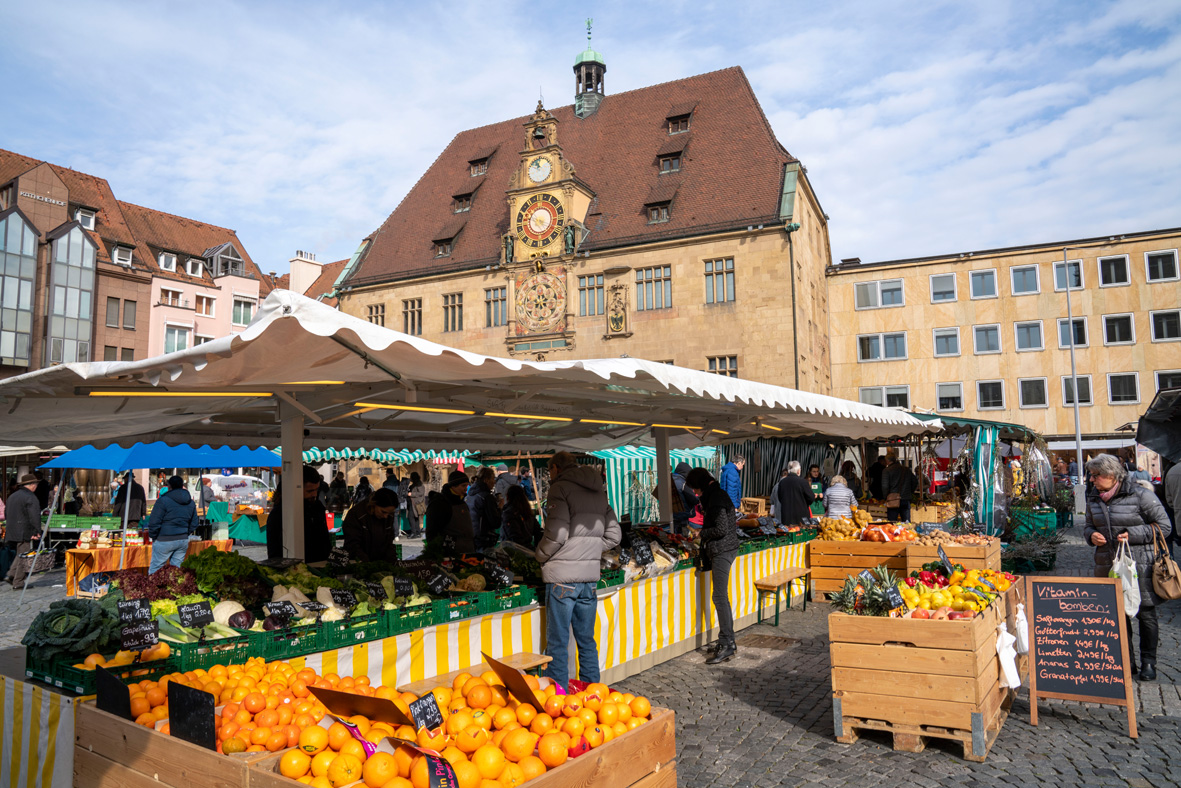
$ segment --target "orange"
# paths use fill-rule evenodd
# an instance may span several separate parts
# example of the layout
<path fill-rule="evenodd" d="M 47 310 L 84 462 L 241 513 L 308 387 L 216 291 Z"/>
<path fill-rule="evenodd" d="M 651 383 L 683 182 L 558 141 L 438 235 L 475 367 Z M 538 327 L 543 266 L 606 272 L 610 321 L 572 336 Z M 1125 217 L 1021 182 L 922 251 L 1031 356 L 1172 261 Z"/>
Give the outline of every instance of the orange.
<path fill-rule="evenodd" d="M 452 689 L 444 687 L 437 687 L 431 690 L 431 692 L 435 697 L 437 703 L 441 709 L 447 707 L 454 695 Z"/>
<path fill-rule="evenodd" d="M 536 708 L 529 703 L 521 703 L 515 711 L 517 721 L 523 726 L 529 726 L 537 714 Z"/>
<path fill-rule="evenodd" d="M 477 676 L 473 678 L 469 678 L 464 684 L 461 691 L 464 697 L 468 697 L 474 688 L 478 686 L 482 686 L 487 687 L 487 682 Z"/>
<path fill-rule="evenodd" d="M 298 745 L 301 729 L 294 725 L 289 724 L 276 727 L 276 731 L 282 730 L 286 736 L 287 742 L 286 747 L 295 747 Z"/>
<path fill-rule="evenodd" d="M 492 719 L 492 715 L 485 710 L 481 709 L 473 710 L 471 714 L 474 723 L 481 726 L 487 731 L 491 731 L 493 726 Z"/>
<path fill-rule="evenodd" d="M 398 770 L 398 775 L 404 778 L 409 778 L 411 766 L 418 755 L 416 751 L 405 745 L 399 745 L 393 754 Z"/>
<path fill-rule="evenodd" d="M 618 719 L 618 706 L 614 703 L 603 703 L 598 713 L 598 724 L 605 726 L 612 726 Z"/>
<path fill-rule="evenodd" d="M 301 731 L 298 742 L 299 748 L 309 754 L 314 755 L 323 751 L 329 744 L 329 734 L 324 728 L 317 726 L 312 727 L 306 727 Z"/>
<path fill-rule="evenodd" d="M 623 698 L 622 694 L 617 691 L 612 691 L 608 694 L 607 698 L 610 702 L 617 703 L 623 702 Z"/>
<path fill-rule="evenodd" d="M 266 700 L 265 696 L 257 692 L 251 692 L 244 697 L 243 702 L 243 707 L 252 714 L 256 714 L 266 709 Z"/>
<path fill-rule="evenodd" d="M 328 743 L 330 748 L 336 751 L 340 751 L 341 747 L 348 741 L 352 740 L 352 736 L 348 728 L 339 722 L 335 722 L 328 728 Z"/>
<path fill-rule="evenodd" d="M 502 744 L 503 740 L 509 731 L 501 729 L 494 732 L 491 737 L 491 743 L 497 747 L 503 749 Z"/>
<path fill-rule="evenodd" d="M 392 755 L 387 753 L 376 753 L 364 763 L 362 770 L 362 778 L 367 788 L 380 788 L 393 779 L 398 776 L 398 766 Z"/>
<path fill-rule="evenodd" d="M 590 747 L 594 748 L 599 746 L 604 743 L 604 732 L 602 728 L 598 726 L 585 728 L 583 735 L 586 739 Z"/>
<path fill-rule="evenodd" d="M 258 727 L 250 733 L 250 740 L 251 744 L 265 745 L 272 734 L 272 729 L 264 727 Z"/>
<path fill-rule="evenodd" d="M 347 691 L 354 689 L 355 685 L 355 680 L 351 677 L 345 677 L 340 680 L 338 687 L 339 689 Z"/>
<path fill-rule="evenodd" d="M 223 689 L 223 685 L 215 681 L 211 681 L 203 685 L 202 690 L 215 696 L 220 696 Z"/>
<path fill-rule="evenodd" d="M 612 727 L 616 738 L 617 737 L 627 732 L 628 728 L 626 723 L 622 722 L 616 722 Z"/>
<path fill-rule="evenodd" d="M 279 724 L 279 718 L 276 711 L 269 709 L 264 709 L 256 714 L 254 719 L 255 723 L 261 727 L 268 727 L 272 728 Z"/>
<path fill-rule="evenodd" d="M 541 736 L 553 730 L 554 724 L 552 717 L 547 714 L 543 713 L 535 716 L 529 730 Z"/>
<path fill-rule="evenodd" d="M 223 742 L 222 747 L 224 753 L 227 754 L 244 752 L 247 748 L 247 743 L 242 739 L 238 737 L 231 737 Z"/>
<path fill-rule="evenodd" d="M 525 780 L 524 773 L 520 766 L 514 763 L 507 763 L 498 778 L 498 780 L 502 788 L 514 788 L 522 784 Z"/>
<path fill-rule="evenodd" d="M 518 764 L 526 781 L 531 780 L 545 773 L 547 768 L 543 762 L 535 756 L 529 755 L 521 760 Z"/>
<path fill-rule="evenodd" d="M 94 669 L 97 666 L 105 665 L 106 660 L 101 654 L 93 653 L 88 655 L 84 661 L 85 669 L 90 670 Z"/>
<path fill-rule="evenodd" d="M 132 715 L 137 718 L 150 712 L 151 708 L 151 704 L 146 697 L 137 697 L 132 698 L 130 706 Z"/>
<path fill-rule="evenodd" d="M 284 776 L 293 779 L 297 779 L 307 775 L 310 769 L 312 757 L 299 750 L 293 750 L 284 754 L 280 760 L 280 773 Z"/>
<path fill-rule="evenodd" d="M 479 788 L 482 777 L 477 767 L 469 761 L 464 760 L 451 765 L 456 774 L 458 788 Z"/>
<path fill-rule="evenodd" d="M 488 732 L 481 726 L 473 724 L 469 726 L 465 729 L 456 737 L 454 742 L 456 747 L 463 752 L 469 754 L 474 753 L 480 748 L 488 743 L 490 739 Z"/>
<path fill-rule="evenodd" d="M 240 707 L 239 703 L 231 702 L 224 705 L 222 713 L 223 719 L 231 718 L 236 714 Z"/>
<path fill-rule="evenodd" d="M 582 701 L 576 696 L 566 696 L 561 710 L 563 715 L 567 717 L 572 717 L 577 716 L 582 709 Z"/>
<path fill-rule="evenodd" d="M 383 685 L 379 685 L 375 691 L 375 697 L 385 700 L 392 700 L 401 694 L 394 688 Z"/>
<path fill-rule="evenodd" d="M 287 747 L 287 735 L 283 732 L 275 732 L 266 741 L 264 745 L 269 752 L 277 752 Z"/>
<path fill-rule="evenodd" d="M 462 693 L 462 689 L 464 686 L 472 677 L 470 673 L 462 672 L 454 678 L 452 687 L 456 691 Z"/>
<path fill-rule="evenodd" d="M 367 755 L 362 743 L 355 739 L 351 739 L 342 745 L 339 751 L 340 756 L 348 755 L 355 758 L 362 763 L 367 759 Z"/>
<path fill-rule="evenodd" d="M 615 738 L 615 733 L 613 727 L 609 726 L 600 726 L 603 736 L 603 744 L 607 743 L 611 741 Z"/>
<path fill-rule="evenodd" d="M 170 723 L 166 723 L 159 728 L 159 732 L 164 735 L 169 736 L 171 735 L 170 730 Z M 218 746 L 220 749 L 220 742 L 218 742 Z"/>
<path fill-rule="evenodd" d="M 560 733 L 549 733 L 541 737 L 537 744 L 537 754 L 541 761 L 550 769 L 561 765 L 568 759 L 568 748 L 565 741 Z"/>
<path fill-rule="evenodd" d="M 518 763 L 526 757 L 532 755 L 538 737 L 523 727 L 507 733 L 501 743 L 501 747 L 508 761 Z"/>
<path fill-rule="evenodd" d="M 516 712 L 512 709 L 506 708 L 502 708 L 493 715 L 493 726 L 498 730 L 503 729 L 511 722 L 517 721 L 517 717 Z"/>
<path fill-rule="evenodd" d="M 445 746 L 446 741 L 446 737 L 441 727 L 434 729 L 423 728 L 417 733 L 416 740 L 420 746 L 435 750 L 438 750 Z"/>
<path fill-rule="evenodd" d="M 589 683 L 585 691 L 588 695 L 592 694 L 596 695 L 601 699 L 606 699 L 610 692 L 609 688 L 603 683 L 596 682 L 594 683 Z"/>
<path fill-rule="evenodd" d="M 578 713 L 578 717 L 583 723 L 584 728 L 587 727 L 593 727 L 598 723 L 596 713 L 590 709 L 584 708 Z"/>
<path fill-rule="evenodd" d="M 316 776 L 308 784 L 310 788 L 333 788 L 325 776 Z"/>
<path fill-rule="evenodd" d="M 244 708 L 241 708 L 234 714 L 233 721 L 240 725 L 244 725 L 253 721 L 253 714 Z"/>
<path fill-rule="evenodd" d="M 636 696 L 631 693 L 624 693 L 623 698 L 623 702 L 630 704 L 631 701 L 635 699 Z"/>
<path fill-rule="evenodd" d="M 508 705 L 509 699 L 509 695 L 503 685 L 490 685 L 490 689 L 493 697 L 493 703 L 496 705 L 504 706 Z"/>
<path fill-rule="evenodd" d="M 466 754 L 453 745 L 449 745 L 440 752 L 440 754 L 443 758 L 453 765 L 459 761 L 467 761 Z"/>
<path fill-rule="evenodd" d="M 552 717 L 557 717 L 561 715 L 563 707 L 565 705 L 563 696 L 552 695 L 547 697 L 544 703 L 544 711 Z"/>
<path fill-rule="evenodd" d="M 292 724 L 294 715 L 291 705 L 281 705 L 275 712 L 277 715 L 277 721 L 279 725 L 284 725 Z"/>
<path fill-rule="evenodd" d="M 167 691 L 156 687 L 147 691 L 146 698 L 150 705 L 154 707 L 166 704 L 167 700 Z"/>
<path fill-rule="evenodd" d="M 162 720 L 168 718 L 169 714 L 169 707 L 166 705 L 162 705 L 153 708 L 150 713 L 158 720 Z"/>
<path fill-rule="evenodd" d="M 460 695 L 455 695 L 449 703 L 446 708 L 449 713 L 453 714 L 461 710 L 468 708 L 466 700 Z"/>
<path fill-rule="evenodd" d="M 476 723 L 470 713 L 465 711 L 457 711 L 450 716 L 446 723 L 446 730 L 448 734 L 454 737 L 459 735 L 468 727 Z"/>
<path fill-rule="evenodd" d="M 345 785 L 358 781 L 362 778 L 363 765 L 361 761 L 352 755 L 339 754 L 329 767 L 326 776 L 331 788 L 341 788 Z"/>
<path fill-rule="evenodd" d="M 585 728 L 585 725 L 582 719 L 578 717 L 572 717 L 566 720 L 566 723 L 561 731 L 565 733 L 570 737 L 572 741 L 577 742 L 582 735 Z"/>
<path fill-rule="evenodd" d="M 413 784 L 408 779 L 398 776 L 385 784 L 384 788 L 413 788 Z"/>
<path fill-rule="evenodd" d="M 347 718 L 348 722 L 356 726 L 359 732 L 363 735 L 368 732 L 371 726 L 370 720 L 362 715 L 354 715 L 354 716 Z"/>
<path fill-rule="evenodd" d="M 629 731 L 645 723 L 647 720 L 640 718 L 633 717 L 626 724 Z"/>
<path fill-rule="evenodd" d="M 651 710 L 651 702 L 645 697 L 639 696 L 634 699 L 629 704 L 632 714 L 636 717 L 645 718 L 649 717 Z"/>
<path fill-rule="evenodd" d="M 416 731 L 411 725 L 401 725 L 395 732 L 394 737 L 411 741 L 416 741 Z"/>
<path fill-rule="evenodd" d="M 505 768 L 506 760 L 503 752 L 490 744 L 486 744 L 475 751 L 471 759 L 484 779 L 496 780 Z"/>
<path fill-rule="evenodd" d="M 303 729 L 317 725 L 315 720 L 309 713 L 299 713 L 293 718 L 292 723 L 302 730 Z"/>
<path fill-rule="evenodd" d="M 238 731 L 239 727 L 236 723 L 231 722 L 227 722 L 220 727 L 218 733 L 218 741 L 224 741 L 232 737 Z"/>
<path fill-rule="evenodd" d="M 326 775 L 329 767 L 339 755 L 329 750 L 324 750 L 313 757 L 311 765 L 311 773 L 318 777 Z"/>
<path fill-rule="evenodd" d="M 301 679 L 297 679 L 290 684 L 290 689 L 294 696 L 300 698 L 305 698 L 309 696 L 309 692 L 307 683 Z"/>
<path fill-rule="evenodd" d="M 492 702 L 492 693 L 490 688 L 479 679 L 472 679 L 471 682 L 482 682 L 471 687 L 470 690 L 466 687 L 465 697 L 469 706 L 475 709 L 486 709 Z"/>
<path fill-rule="evenodd" d="M 630 705 L 624 701 L 616 704 L 618 711 L 618 720 L 625 723 L 632 718 L 632 711 Z"/>

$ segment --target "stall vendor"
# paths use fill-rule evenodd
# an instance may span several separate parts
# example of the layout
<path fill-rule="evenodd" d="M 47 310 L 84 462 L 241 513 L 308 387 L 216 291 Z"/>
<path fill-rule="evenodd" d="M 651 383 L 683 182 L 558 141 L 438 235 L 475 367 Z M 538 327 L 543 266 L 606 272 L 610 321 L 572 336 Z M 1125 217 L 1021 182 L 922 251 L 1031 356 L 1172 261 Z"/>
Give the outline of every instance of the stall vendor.
<path fill-rule="evenodd" d="M 392 489 L 384 486 L 377 489 L 365 503 L 350 509 L 343 522 L 344 546 L 351 560 L 357 562 L 380 561 L 397 561 L 397 555 L 394 544 L 398 530 L 395 520 L 399 506 L 398 494 Z"/>
<path fill-rule="evenodd" d="M 295 556 L 309 563 L 321 562 L 328 559 L 332 547 L 327 525 L 327 513 L 325 507 L 317 500 L 321 478 L 317 470 L 309 466 L 303 466 L 304 540 L 304 556 Z M 276 490 L 275 503 L 266 525 L 268 559 L 284 558 L 282 497 Z"/>
<path fill-rule="evenodd" d="M 469 483 L 468 477 L 460 471 L 454 471 L 449 475 L 447 486 L 440 492 L 431 494 L 427 500 L 425 536 L 427 549 L 459 554 L 476 552 L 475 538 L 469 509 L 464 497 Z"/>

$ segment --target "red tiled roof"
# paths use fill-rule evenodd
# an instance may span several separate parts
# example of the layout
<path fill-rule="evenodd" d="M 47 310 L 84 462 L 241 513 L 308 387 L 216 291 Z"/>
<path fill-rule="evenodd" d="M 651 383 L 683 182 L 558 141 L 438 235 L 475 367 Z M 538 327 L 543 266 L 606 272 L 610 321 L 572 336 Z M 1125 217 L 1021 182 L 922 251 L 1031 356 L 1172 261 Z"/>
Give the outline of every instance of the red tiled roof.
<path fill-rule="evenodd" d="M 586 222 L 591 231 L 580 247 L 592 251 L 654 240 L 688 236 L 777 219 L 784 165 L 795 160 L 778 142 L 741 68 L 736 67 L 606 97 L 594 114 L 579 120 L 570 105 L 551 111 L 558 121 L 557 139 L 580 179 L 597 195 Z M 502 236 L 510 227 L 501 184 L 507 184 L 518 163 L 527 116 L 459 133 L 372 236 L 371 246 L 349 279 L 349 284 L 362 284 L 474 267 L 499 260 Z M 674 148 L 683 147 L 691 135 L 668 135 L 667 117 L 692 111 L 692 147 L 686 147 L 680 174 L 658 175 L 656 154 L 672 143 Z M 484 183 L 464 217 L 466 222 L 449 258 L 435 259 L 433 243 L 444 229 L 455 226 L 451 198 Z M 651 194 L 674 191 L 663 184 L 664 179 L 676 179 L 676 201 L 669 221 L 650 226 L 643 209 Z M 485 177 L 470 178 L 468 163 L 493 151 Z"/>
<path fill-rule="evenodd" d="M 273 289 L 279 289 L 290 290 L 290 274 L 284 274 L 280 276 L 274 277 L 272 281 Z"/>
<path fill-rule="evenodd" d="M 318 277 L 306 290 L 303 295 L 313 299 L 317 299 L 330 306 L 336 307 L 338 299 L 327 295 L 332 292 L 334 283 L 348 262 L 347 258 L 335 262 L 324 264 Z"/>

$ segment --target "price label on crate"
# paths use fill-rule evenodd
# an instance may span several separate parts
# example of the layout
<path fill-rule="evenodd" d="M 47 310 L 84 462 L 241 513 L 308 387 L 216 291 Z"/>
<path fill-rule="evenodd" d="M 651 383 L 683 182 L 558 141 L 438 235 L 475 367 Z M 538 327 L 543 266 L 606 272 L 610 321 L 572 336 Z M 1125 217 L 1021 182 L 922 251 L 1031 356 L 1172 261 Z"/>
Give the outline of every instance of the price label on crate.
<path fill-rule="evenodd" d="M 904 600 L 897 586 L 895 585 L 886 589 L 886 594 L 889 605 L 891 609 L 902 607 L 904 604 Z"/>
<path fill-rule="evenodd" d="M 178 682 L 170 682 L 167 691 L 171 736 L 211 750 L 216 750 L 217 744 L 216 734 L 217 730 L 215 711 L 216 700 L 212 694 L 182 685 Z"/>
<path fill-rule="evenodd" d="M 864 569 L 857 575 L 862 584 L 868 588 L 874 586 L 876 582 L 872 573 L 868 569 Z"/>
<path fill-rule="evenodd" d="M 489 590 L 500 590 L 510 587 L 513 583 L 513 573 L 492 561 L 485 561 L 482 568 L 482 572 L 486 578 Z"/>
<path fill-rule="evenodd" d="M 764 535 L 769 536 L 773 536 L 777 535 L 778 531 L 776 527 L 772 525 L 761 525 L 759 531 Z"/>
<path fill-rule="evenodd" d="M 149 600 L 143 599 L 126 600 L 125 598 L 117 603 L 120 622 L 125 625 L 135 624 L 135 623 L 151 621 L 152 618 Z"/>
<path fill-rule="evenodd" d="M 387 596 L 384 586 L 378 582 L 365 581 L 366 589 L 373 600 L 379 602 L 386 600 Z"/>
<path fill-rule="evenodd" d="M 427 589 L 432 596 L 441 596 L 447 593 L 452 584 L 451 578 L 447 575 L 443 573 L 438 573 L 427 582 Z"/>
<path fill-rule="evenodd" d="M 394 594 L 399 597 L 405 597 L 414 595 L 414 583 L 410 578 L 397 576 L 393 578 Z"/>
<path fill-rule="evenodd" d="M 949 578 L 954 571 L 953 567 L 941 544 L 937 548 L 939 558 Z"/>
<path fill-rule="evenodd" d="M 633 557 L 637 565 L 644 566 L 653 563 L 655 560 L 649 543 L 643 539 L 638 538 L 633 540 L 632 549 Z"/>
<path fill-rule="evenodd" d="M 444 720 L 433 693 L 427 693 L 419 699 L 408 704 L 417 729 L 427 728 L 434 729 L 442 725 Z"/>
<path fill-rule="evenodd" d="M 267 603 L 265 606 L 269 615 L 290 620 L 299 618 L 299 613 L 296 607 L 289 601 L 282 601 Z"/>
<path fill-rule="evenodd" d="M 323 613 L 327 609 L 327 605 L 324 604 L 317 601 L 300 602 L 300 606 L 310 613 L 317 614 Z"/>
<path fill-rule="evenodd" d="M 202 627 L 215 621 L 209 601 L 200 601 L 200 602 L 178 605 L 177 610 L 181 626 L 188 628 Z"/>
<path fill-rule="evenodd" d="M 131 713 L 130 696 L 127 686 L 113 673 L 98 665 L 96 669 L 96 703 L 99 709 L 129 720 L 135 719 Z"/>
<path fill-rule="evenodd" d="M 141 651 L 159 644 L 158 622 L 152 620 L 145 622 L 140 622 L 124 626 L 121 631 L 121 639 L 122 649 L 128 651 Z"/>
<path fill-rule="evenodd" d="M 345 610 L 350 610 L 356 606 L 357 602 L 356 598 L 352 591 L 345 589 L 331 589 L 331 595 L 335 605 Z"/>

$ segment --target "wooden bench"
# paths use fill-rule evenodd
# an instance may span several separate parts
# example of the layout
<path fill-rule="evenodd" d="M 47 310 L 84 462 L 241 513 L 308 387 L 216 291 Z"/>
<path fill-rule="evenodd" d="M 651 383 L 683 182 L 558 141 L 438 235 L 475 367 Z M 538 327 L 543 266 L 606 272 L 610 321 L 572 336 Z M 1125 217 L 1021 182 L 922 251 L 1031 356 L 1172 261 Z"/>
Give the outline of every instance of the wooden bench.
<path fill-rule="evenodd" d="M 810 568 L 793 567 L 759 579 L 754 582 L 757 592 L 757 623 L 762 623 L 763 617 L 764 595 L 774 594 L 775 614 L 775 626 L 779 627 L 779 609 L 780 595 L 784 586 L 788 586 L 788 606 L 791 607 L 791 593 L 790 584 L 795 580 L 807 578 L 811 572 Z M 807 589 L 805 588 L 803 596 L 803 611 L 806 612 L 807 600 Z"/>
<path fill-rule="evenodd" d="M 442 686 L 450 687 L 456 677 L 463 673 L 467 673 L 477 677 L 491 669 L 487 663 L 482 662 L 477 665 L 403 685 L 396 688 L 402 692 L 410 692 L 420 696 L 434 688 Z M 552 661 L 552 657 L 528 652 L 522 652 L 503 657 L 499 661 L 507 665 L 524 671 L 528 671 L 545 665 Z"/>

